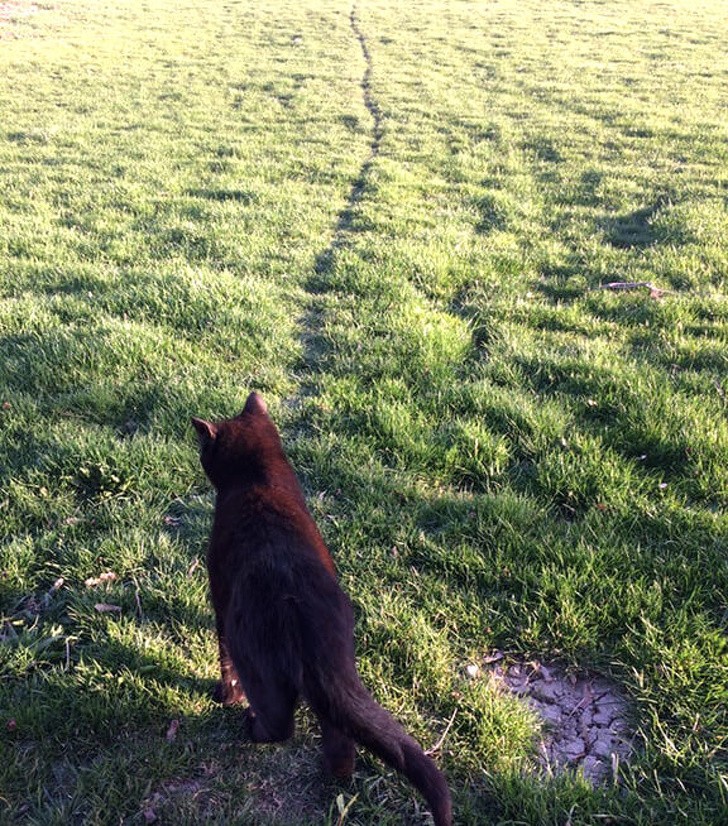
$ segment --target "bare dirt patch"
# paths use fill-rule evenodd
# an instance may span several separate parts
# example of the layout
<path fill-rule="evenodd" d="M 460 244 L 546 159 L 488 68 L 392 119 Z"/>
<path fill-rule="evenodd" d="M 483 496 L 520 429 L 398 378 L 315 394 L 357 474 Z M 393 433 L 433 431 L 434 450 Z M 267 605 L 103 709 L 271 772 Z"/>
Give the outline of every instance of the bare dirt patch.
<path fill-rule="evenodd" d="M 499 656 L 486 658 L 484 670 L 502 688 L 522 698 L 543 720 L 542 740 L 539 744 L 539 760 L 546 773 L 555 774 L 568 769 L 580 771 L 594 785 L 617 780 L 619 765 L 627 763 L 634 748 L 635 733 L 633 724 L 634 713 L 626 693 L 615 681 L 593 673 L 573 674 L 556 665 L 545 665 L 539 662 L 509 663 Z"/>
<path fill-rule="evenodd" d="M 276 747 L 254 746 L 256 757 L 256 769 L 248 774 L 247 790 L 250 802 L 250 812 L 262 819 L 274 819 L 282 824 L 315 823 L 328 808 L 335 794 L 341 791 L 338 784 L 325 773 L 321 761 L 319 740 L 312 744 L 303 733 L 289 742 Z M 301 723 L 308 712 L 299 711 L 297 721 Z M 309 726 L 299 725 L 304 730 Z"/>
<path fill-rule="evenodd" d="M 164 809 L 172 800 L 178 802 L 182 800 L 192 802 L 197 810 L 202 805 L 203 811 L 209 801 L 209 792 L 202 781 L 193 779 L 172 779 L 161 783 L 144 802 L 142 810 L 142 816 L 145 823 L 154 823 L 159 822 L 159 811 Z"/>

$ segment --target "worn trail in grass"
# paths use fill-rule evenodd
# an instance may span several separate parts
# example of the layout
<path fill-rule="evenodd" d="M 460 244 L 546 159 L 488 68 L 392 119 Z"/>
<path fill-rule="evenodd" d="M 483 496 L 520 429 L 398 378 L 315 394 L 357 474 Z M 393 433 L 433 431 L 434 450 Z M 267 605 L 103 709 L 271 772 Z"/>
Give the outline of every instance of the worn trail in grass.
<path fill-rule="evenodd" d="M 323 315 L 325 300 L 322 287 L 337 251 L 347 244 L 357 204 L 362 195 L 370 169 L 378 153 L 381 139 L 381 117 L 371 93 L 371 57 L 366 40 L 359 26 L 355 3 L 349 14 L 350 28 L 360 45 L 363 62 L 361 84 L 362 103 L 371 119 L 369 148 L 356 175 L 352 180 L 347 199 L 337 215 L 334 229 L 329 245 L 317 255 L 312 274 L 304 284 L 308 294 L 308 310 L 300 319 L 300 338 L 303 348 L 303 359 L 298 374 L 300 384 L 293 397 L 287 399 L 287 406 L 298 408 L 304 398 L 316 392 L 316 377 L 320 369 L 319 360 L 325 348 Z"/>
<path fill-rule="evenodd" d="M 426 823 L 411 790 L 364 756 L 351 788 L 326 783 L 317 764 L 315 727 L 304 713 L 293 745 L 267 749 L 239 744 L 237 715 L 214 708 L 207 695 L 216 665 L 202 556 L 212 505 L 187 428 L 188 415 L 230 415 L 254 384 L 270 401 L 357 610 L 357 640 L 363 679 L 427 746 L 451 725 L 437 755 L 451 780 L 459 823 L 719 822 L 725 808 L 728 687 L 726 528 L 726 215 L 725 22 L 719 3 L 613 4 L 526 1 L 317 4 L 122 3 L 45 6 L 2 26 L 0 105 L 0 495 L 2 644 L 0 794 L 4 817 L 36 822 L 141 823 L 148 812 L 175 823 L 339 823 L 338 794 L 350 823 Z M 640 747 L 615 788 L 593 789 L 576 776 L 547 782 L 531 773 L 540 732 L 532 714 L 471 669 L 496 648 L 511 658 L 535 658 L 606 671 L 622 683 L 635 704 Z M 597 289 L 611 280 L 649 281 L 669 291 L 661 298 Z"/>

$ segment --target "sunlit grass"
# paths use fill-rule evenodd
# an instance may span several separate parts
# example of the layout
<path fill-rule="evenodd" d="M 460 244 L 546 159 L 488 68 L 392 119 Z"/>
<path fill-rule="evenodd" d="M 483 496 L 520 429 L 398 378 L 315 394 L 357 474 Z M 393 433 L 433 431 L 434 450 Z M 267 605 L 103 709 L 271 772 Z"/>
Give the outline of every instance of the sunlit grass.
<path fill-rule="evenodd" d="M 428 748 L 448 729 L 438 757 L 452 783 L 457 823 L 720 823 L 726 807 L 728 672 L 726 637 L 728 494 L 726 231 L 725 17 L 718 2 L 479 2 L 357 3 L 355 19 L 371 60 L 366 107 L 364 57 L 348 4 L 123 2 L 24 5 L 0 17 L 0 602 L 3 618 L 0 652 L 0 819 L 33 823 L 142 823 L 151 814 L 173 823 L 338 823 L 343 807 L 347 824 L 426 822 L 410 788 L 364 756 L 352 786 L 340 787 L 322 777 L 311 717 L 302 712 L 296 742 L 277 749 L 240 744 L 238 717 L 207 699 L 217 666 L 203 557 L 213 504 L 187 427 L 190 415 L 233 415 L 254 386 L 268 399 L 357 611 L 357 647 L 364 681 Z M 581 778 L 544 779 L 532 773 L 539 724 L 528 710 L 483 679 L 467 679 L 464 666 L 492 650 L 606 671 L 624 683 L 634 701 L 639 741 L 619 787 L 593 790 Z M 665 293 L 601 289 L 612 281 L 648 282 Z"/>

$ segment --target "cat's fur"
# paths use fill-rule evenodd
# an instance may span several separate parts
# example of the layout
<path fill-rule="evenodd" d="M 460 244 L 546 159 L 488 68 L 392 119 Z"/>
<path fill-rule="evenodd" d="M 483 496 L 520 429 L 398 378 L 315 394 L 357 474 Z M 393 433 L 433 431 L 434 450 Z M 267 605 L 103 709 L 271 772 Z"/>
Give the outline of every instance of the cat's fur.
<path fill-rule="evenodd" d="M 291 464 L 287 460 L 277 431 L 260 396 L 252 393 L 239 417 L 215 423 L 193 418 L 199 439 L 202 466 L 218 493 L 207 562 L 220 651 L 221 678 L 214 696 L 225 705 L 248 699 L 246 726 L 254 742 L 276 742 L 288 739 L 293 733 L 295 707 L 300 696 L 306 699 L 320 721 L 325 762 L 333 775 L 346 779 L 353 773 L 356 740 L 408 778 L 427 800 L 437 826 L 452 826 L 451 797 L 445 778 L 417 743 L 386 710 L 379 706 L 361 683 L 355 664 L 352 606 L 338 583 L 334 564 L 307 506 Z"/>

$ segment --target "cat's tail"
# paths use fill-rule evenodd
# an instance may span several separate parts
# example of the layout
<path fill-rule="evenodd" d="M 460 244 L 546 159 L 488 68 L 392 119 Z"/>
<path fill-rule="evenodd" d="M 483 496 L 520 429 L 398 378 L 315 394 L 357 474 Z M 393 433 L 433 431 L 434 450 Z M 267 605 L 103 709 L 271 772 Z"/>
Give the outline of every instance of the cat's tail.
<path fill-rule="evenodd" d="M 450 792 L 445 778 L 431 758 L 426 755 L 418 743 L 409 735 L 389 712 L 377 704 L 358 678 L 352 675 L 343 685 L 329 684 L 325 704 L 328 708 L 319 711 L 347 735 L 367 748 L 396 770 L 405 775 L 426 800 L 433 815 L 435 826 L 452 826 L 452 808 Z"/>

